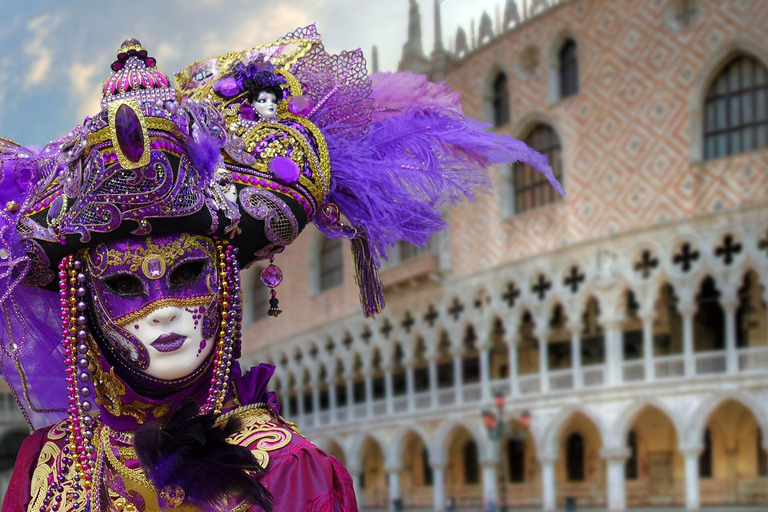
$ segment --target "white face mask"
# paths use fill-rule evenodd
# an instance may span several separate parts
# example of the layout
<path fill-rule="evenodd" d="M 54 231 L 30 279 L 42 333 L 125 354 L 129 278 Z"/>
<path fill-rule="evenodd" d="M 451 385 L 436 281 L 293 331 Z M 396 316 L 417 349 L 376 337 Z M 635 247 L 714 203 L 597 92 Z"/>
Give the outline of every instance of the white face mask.
<path fill-rule="evenodd" d="M 269 120 L 275 119 L 277 115 L 277 102 L 275 94 L 266 91 L 259 92 L 255 101 L 253 101 L 252 106 L 260 115 L 262 119 Z"/>
<path fill-rule="evenodd" d="M 213 244 L 205 237 L 183 234 L 140 237 L 135 237 L 98 246 L 88 253 L 88 270 L 92 277 L 93 297 L 98 320 L 107 341 L 135 367 L 150 376 L 162 380 L 176 380 L 191 374 L 204 362 L 212 351 L 217 330 L 217 307 L 218 287 Z"/>

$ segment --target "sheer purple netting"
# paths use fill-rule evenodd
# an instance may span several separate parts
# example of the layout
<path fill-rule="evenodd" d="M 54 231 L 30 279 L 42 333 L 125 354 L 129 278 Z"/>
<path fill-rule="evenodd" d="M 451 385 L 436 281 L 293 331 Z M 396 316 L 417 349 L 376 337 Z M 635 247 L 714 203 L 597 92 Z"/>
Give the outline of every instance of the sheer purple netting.
<path fill-rule="evenodd" d="M 32 262 L 16 228 L 21 205 L 37 179 L 35 160 L 40 153 L 39 147 L 5 149 L 0 156 L 0 205 L 4 206 L 0 212 L 0 372 L 10 387 L 20 409 L 32 430 L 58 422 L 66 417 L 67 399 L 65 381 L 63 347 L 61 343 L 59 299 L 56 293 L 22 284 L 32 268 Z M 11 202 L 16 202 L 16 208 L 10 207 Z"/>

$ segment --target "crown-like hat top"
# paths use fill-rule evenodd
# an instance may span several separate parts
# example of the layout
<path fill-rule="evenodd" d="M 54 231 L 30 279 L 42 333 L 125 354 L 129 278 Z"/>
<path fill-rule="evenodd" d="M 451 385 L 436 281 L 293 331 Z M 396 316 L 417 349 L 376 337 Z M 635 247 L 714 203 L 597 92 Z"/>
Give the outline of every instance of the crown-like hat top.
<path fill-rule="evenodd" d="M 149 56 L 147 51 L 138 40 L 130 38 L 123 42 L 117 53 L 117 59 L 110 65 L 113 72 L 111 76 L 105 80 L 102 90 L 103 94 L 101 104 L 102 108 L 115 100 L 133 98 L 144 101 L 159 100 L 167 101 L 176 99 L 175 91 L 170 85 L 169 77 L 156 68 L 156 61 L 153 57 Z"/>

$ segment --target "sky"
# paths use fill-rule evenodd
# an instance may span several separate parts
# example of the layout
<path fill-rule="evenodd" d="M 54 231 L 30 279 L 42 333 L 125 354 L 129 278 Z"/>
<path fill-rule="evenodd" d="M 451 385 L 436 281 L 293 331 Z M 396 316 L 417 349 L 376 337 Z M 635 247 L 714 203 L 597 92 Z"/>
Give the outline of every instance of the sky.
<path fill-rule="evenodd" d="M 199 59 L 230 51 L 240 50 L 271 41 L 301 26 L 316 22 L 326 48 L 331 53 L 362 48 L 369 60 L 372 46 L 378 46 L 379 70 L 392 71 L 396 69 L 407 34 L 409 0 L 290 0 L 133 0 L 117 2 L 90 0 L 0 0 L 0 135 L 24 145 L 43 145 L 66 134 L 86 117 L 99 112 L 100 85 L 110 74 L 109 68 L 122 41 L 129 37 L 137 38 L 158 61 L 158 68 L 172 78 L 174 72 Z M 485 10 L 495 19 L 497 10 L 503 11 L 504 0 L 443 0 L 442 8 L 444 41 L 446 46 L 461 25 L 468 34 L 471 20 L 477 23 Z M 433 0 L 417 0 L 421 8 L 423 46 L 428 55 L 433 45 Z"/>

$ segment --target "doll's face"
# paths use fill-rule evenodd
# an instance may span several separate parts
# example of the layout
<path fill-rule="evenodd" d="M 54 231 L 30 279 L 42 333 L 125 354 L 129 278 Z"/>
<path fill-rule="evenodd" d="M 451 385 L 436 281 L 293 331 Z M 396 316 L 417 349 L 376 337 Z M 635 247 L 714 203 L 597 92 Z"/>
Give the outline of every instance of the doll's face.
<path fill-rule="evenodd" d="M 277 114 L 277 102 L 275 94 L 267 91 L 260 91 L 255 99 L 252 103 L 252 107 L 259 113 L 262 119 L 270 120 L 275 118 Z"/>
<path fill-rule="evenodd" d="M 119 352 L 129 363 L 152 377 L 164 380 L 175 380 L 189 375 L 203 363 L 212 350 L 218 320 L 217 301 L 219 288 L 215 262 L 215 245 L 206 237 L 184 234 L 173 234 L 153 237 L 136 237 L 97 246 L 89 251 L 86 259 L 97 322 L 103 339 Z"/>

